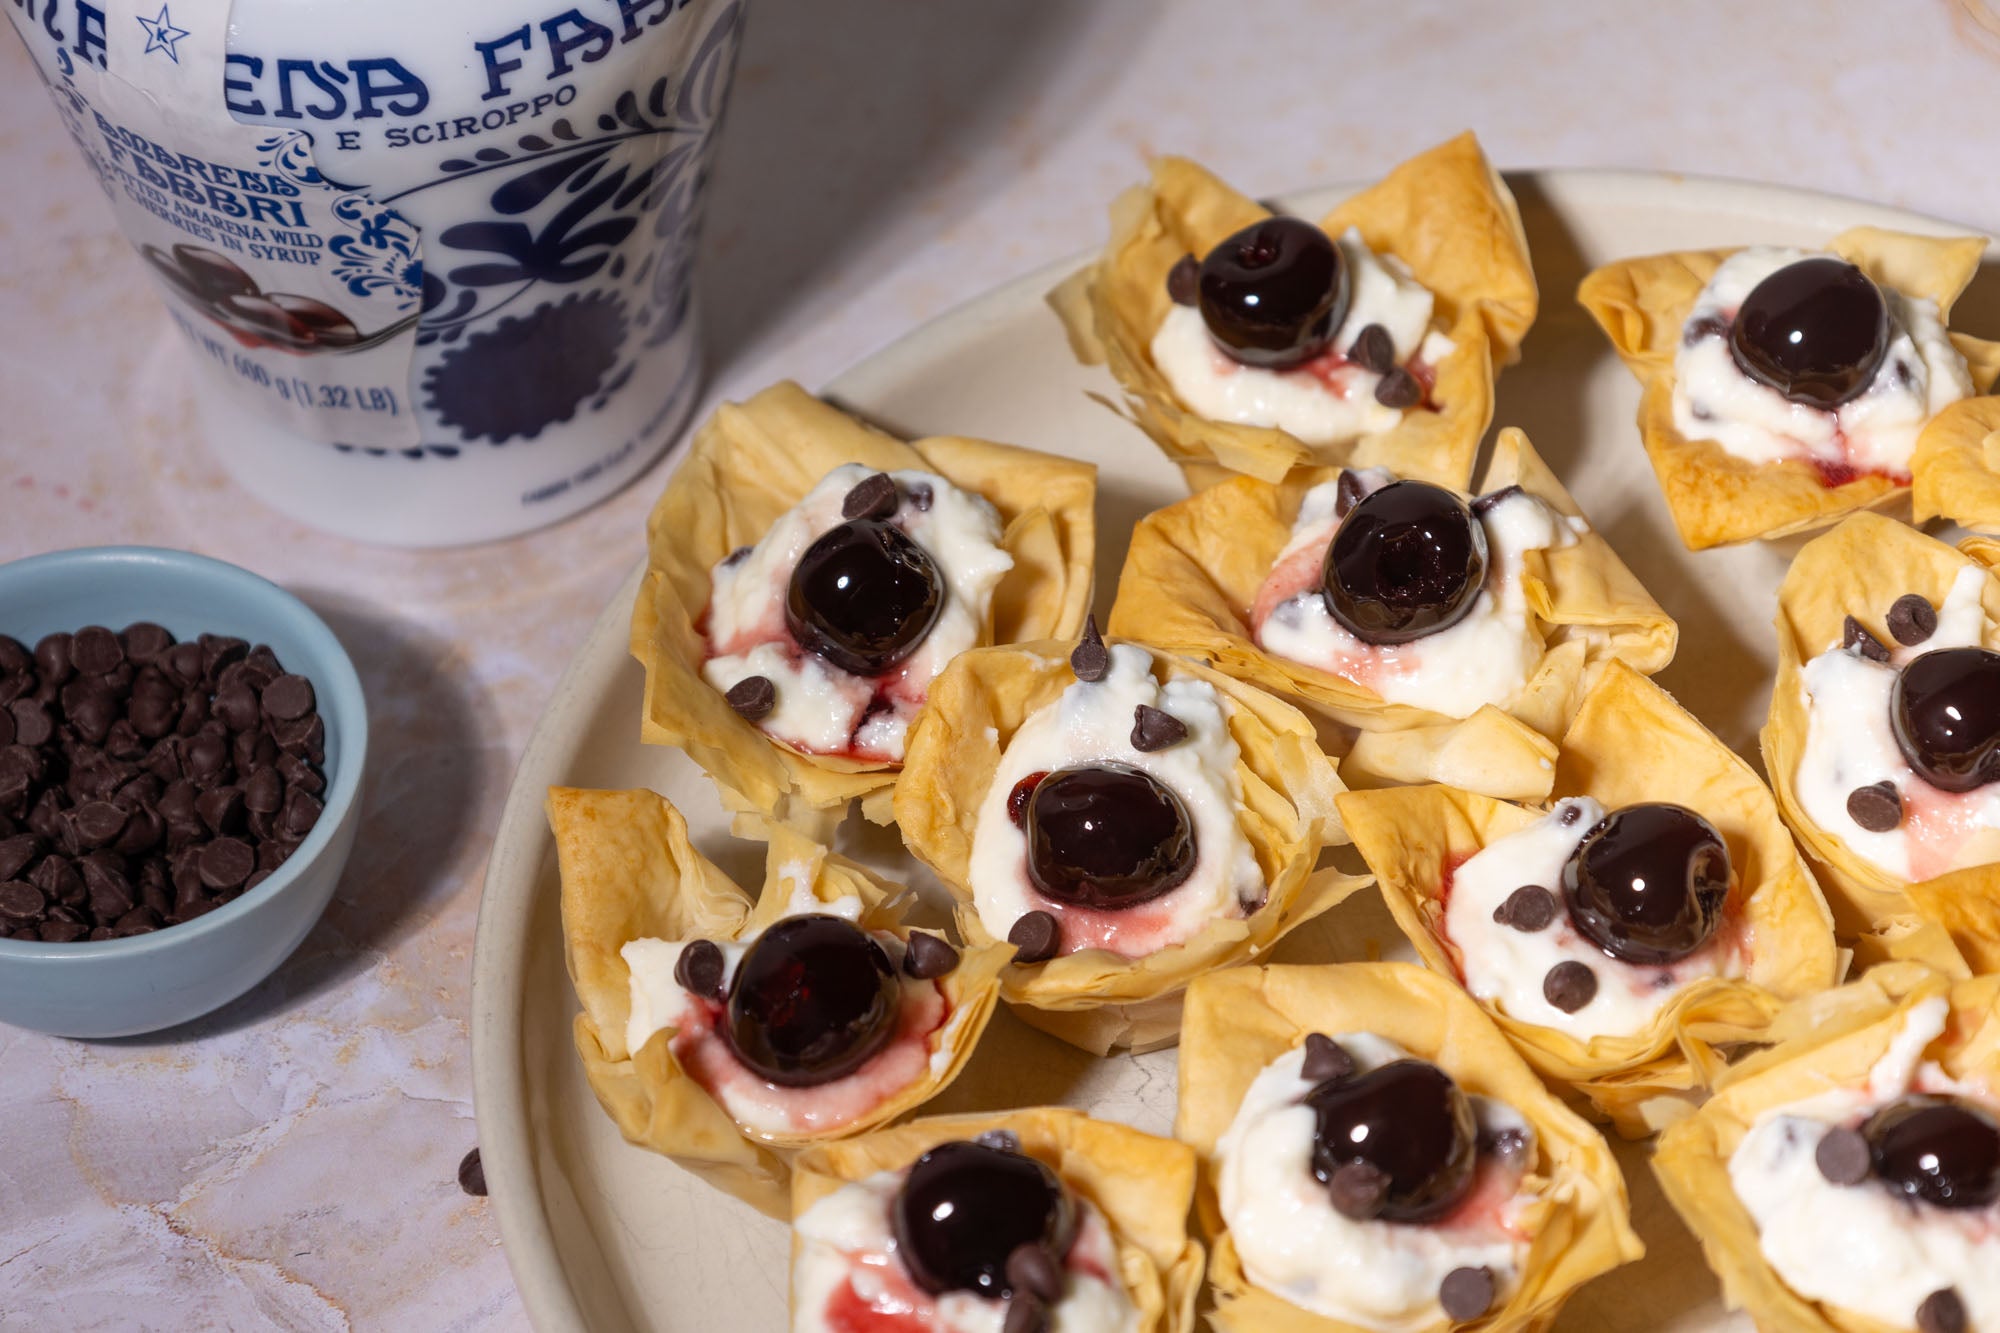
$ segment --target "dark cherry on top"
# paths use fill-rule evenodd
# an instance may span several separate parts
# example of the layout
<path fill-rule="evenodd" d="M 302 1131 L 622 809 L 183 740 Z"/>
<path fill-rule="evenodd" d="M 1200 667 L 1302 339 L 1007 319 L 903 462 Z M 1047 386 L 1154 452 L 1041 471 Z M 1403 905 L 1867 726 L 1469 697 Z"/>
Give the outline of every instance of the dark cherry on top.
<path fill-rule="evenodd" d="M 1488 549 L 1483 525 L 1456 494 L 1426 482 L 1395 481 L 1359 499 L 1342 520 L 1327 553 L 1322 572 L 1322 592 L 1328 610 L 1341 625 L 1364 642 L 1381 645 L 1402 644 L 1449 627 L 1469 613 L 1486 576 Z"/>
<path fill-rule="evenodd" d="M 1057 770 L 1034 784 L 1026 800 L 1027 870 L 1035 888 L 1054 901 L 1102 911 L 1128 908 L 1156 898 L 1183 882 L 1193 870 L 1197 856 L 1196 840 L 1187 810 L 1177 794 L 1144 772 L 1124 765 L 1105 764 Z"/>
<path fill-rule="evenodd" d="M 1243 364 L 1277 370 L 1291 369 L 1325 352 L 1348 311 L 1351 279 L 1341 252 L 1321 228 L 1296 218 L 1271 217 L 1242 229 L 1215 246 L 1201 263 L 1198 285 L 1198 306 L 1210 334 L 1227 355 Z"/>
<path fill-rule="evenodd" d="M 1054 1171 L 1037 1159 L 1008 1149 L 979 1142 L 951 1141 L 928 1150 L 914 1162 L 891 1206 L 891 1221 L 899 1255 L 912 1280 L 931 1295 L 964 1290 L 992 1300 L 1014 1294 L 1007 1273 L 1007 1258 L 1022 1245 L 1040 1245 L 1059 1261 L 1070 1249 L 1076 1229 L 1075 1206 Z"/>
<path fill-rule="evenodd" d="M 889 1042 L 896 1028 L 900 1009 L 900 990 L 894 969 L 881 945 L 851 922 L 831 915 L 811 914 L 782 919 L 756 938 L 739 962 L 729 993 L 725 1033 L 736 1056 L 753 1072 L 779 1086 L 808 1086 L 828 1082 L 854 1072 Z"/>
<path fill-rule="evenodd" d="M 1706 943 L 1716 928 L 1729 887 L 1730 867 L 1727 849 L 1715 828 L 1698 813 L 1670 803 L 1643 803 L 1616 810 L 1587 834 L 1564 867 L 1562 882 L 1566 907 L 1578 931 L 1614 958 L 1638 965 L 1667 964 L 1688 956 Z"/>
<path fill-rule="evenodd" d="M 1729 334 L 1729 347 L 1736 365 L 1749 377 L 1774 389 L 1791 402 L 1830 410 L 1860 395 L 1872 381 L 1885 356 L 1888 340 L 1887 306 L 1878 287 L 1854 265 L 1832 257 L 1814 257 L 1781 268 L 1754 287 L 1740 307 Z"/>
<path fill-rule="evenodd" d="M 2000 1201 L 2000 1126 L 1991 1112 L 1961 1098 L 1919 1094 L 1906 1096 L 1874 1112 L 1862 1127 L 1875 1174 L 1904 1195 L 1946 1208 L 1981 1208 Z"/>
<path fill-rule="evenodd" d="M 1477 1127 L 1469 1101 L 1453 1080 L 1435 1065 L 1405 1057 L 1358 1076 L 1332 1079 L 1313 1089 L 1305 1099 L 1317 1115 L 1311 1169 L 1323 1184 L 1343 1168 L 1360 1163 L 1387 1177 L 1377 1217 L 1389 1221 L 1419 1223 L 1434 1221 L 1450 1213 L 1471 1191 L 1477 1159 Z"/>
<path fill-rule="evenodd" d="M 879 676 L 905 659 L 919 646 L 938 620 L 946 594 L 943 579 L 931 555 L 893 524 L 871 518 L 842 523 L 811 543 L 792 574 L 785 607 L 787 627 L 800 645 L 841 669 L 860 676 Z"/>
<path fill-rule="evenodd" d="M 1944 648 L 1918 656 L 1900 671 L 1893 689 L 1891 710 L 1894 733 L 1903 756 L 1925 781 L 1946 792 L 1964 792 L 2000 779 L 2000 655 L 1980 647 Z"/>

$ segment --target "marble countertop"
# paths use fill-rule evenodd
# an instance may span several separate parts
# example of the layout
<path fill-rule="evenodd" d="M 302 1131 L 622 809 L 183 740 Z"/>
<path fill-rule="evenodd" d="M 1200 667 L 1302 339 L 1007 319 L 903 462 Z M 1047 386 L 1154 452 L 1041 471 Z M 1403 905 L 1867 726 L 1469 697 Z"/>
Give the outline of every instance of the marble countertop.
<path fill-rule="evenodd" d="M 513 1329 L 527 1326 L 486 1203 L 460 1191 L 455 1168 L 478 1137 L 470 1097 L 468 980 L 483 864 L 509 778 L 535 720 L 582 633 L 640 550 L 642 521 L 664 467 L 585 516 L 506 544 L 426 554 L 357 547 L 292 524 L 238 492 L 199 442 L 184 384 L 185 352 L 14 41 L 0 44 L 0 559 L 113 540 L 187 547 L 246 565 L 292 588 L 324 614 L 352 649 L 375 713 L 364 834 L 333 906 L 303 948 L 263 986 L 208 1019 L 159 1037 L 87 1045 L 0 1029 L 0 1329 Z M 1038 0 L 1002 5 L 756 0 L 714 182 L 702 283 L 714 402 L 788 375 L 812 386 L 922 321 L 1008 278 L 1102 240 L 1107 202 L 1156 150 L 1196 156 L 1253 194 L 1362 177 L 1471 125 L 1501 166 L 1620 166 L 1751 178 L 1832 190 L 2000 230 L 2000 188 L 1983 111 L 2000 85 L 2000 2 L 1914 0 L 1896 10 L 1785 0 L 1758 6 L 1531 0 L 1502 8 L 1423 0 L 1401 5 Z"/>

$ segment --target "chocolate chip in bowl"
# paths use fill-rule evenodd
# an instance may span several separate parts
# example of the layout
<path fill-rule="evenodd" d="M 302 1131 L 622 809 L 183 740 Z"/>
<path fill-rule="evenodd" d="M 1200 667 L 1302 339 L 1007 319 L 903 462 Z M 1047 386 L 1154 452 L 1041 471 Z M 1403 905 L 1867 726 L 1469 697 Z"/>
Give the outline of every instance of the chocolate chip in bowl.
<path fill-rule="evenodd" d="M 102 1037 L 157 1031 L 204 1014 L 254 986 L 296 948 L 330 899 L 354 837 L 366 743 L 366 712 L 352 664 L 329 629 L 296 598 L 245 570 L 186 553 L 140 548 L 94 548 L 35 557 L 0 566 L 0 823 L 0 1021 L 60 1035 Z"/>

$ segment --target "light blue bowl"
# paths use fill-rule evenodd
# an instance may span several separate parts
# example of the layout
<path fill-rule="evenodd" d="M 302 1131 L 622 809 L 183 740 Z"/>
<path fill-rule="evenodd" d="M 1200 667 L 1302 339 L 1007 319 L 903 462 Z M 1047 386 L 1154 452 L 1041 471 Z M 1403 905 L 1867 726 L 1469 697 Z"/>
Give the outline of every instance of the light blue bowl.
<path fill-rule="evenodd" d="M 0 940 L 0 1022 L 64 1037 L 104 1038 L 158 1031 L 206 1014 L 254 987 L 300 945 L 329 902 L 351 850 L 359 818 L 358 793 L 365 764 L 368 727 L 366 706 L 355 668 L 331 629 L 296 597 L 242 568 L 191 553 L 142 547 L 100 547 L 57 552 L 0 565 L 0 631 L 31 647 L 49 633 L 102 624 L 117 631 L 140 620 L 162 624 L 180 640 L 211 632 L 270 645 L 285 668 L 312 681 L 325 730 L 325 808 L 313 831 L 278 871 L 238 899 L 187 923 L 124 939 L 62 944 Z"/>

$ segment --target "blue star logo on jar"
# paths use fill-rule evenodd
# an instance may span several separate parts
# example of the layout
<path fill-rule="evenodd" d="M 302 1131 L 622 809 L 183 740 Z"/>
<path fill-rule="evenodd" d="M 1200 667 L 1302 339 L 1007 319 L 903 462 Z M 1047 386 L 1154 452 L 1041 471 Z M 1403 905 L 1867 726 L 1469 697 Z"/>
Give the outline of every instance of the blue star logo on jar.
<path fill-rule="evenodd" d="M 142 54 L 150 55 L 156 52 L 164 52 L 174 63 L 178 65 L 177 43 L 191 35 L 189 31 L 175 26 L 169 14 L 169 7 L 164 4 L 155 19 L 140 17 L 136 20 L 147 33 L 147 44 Z"/>

